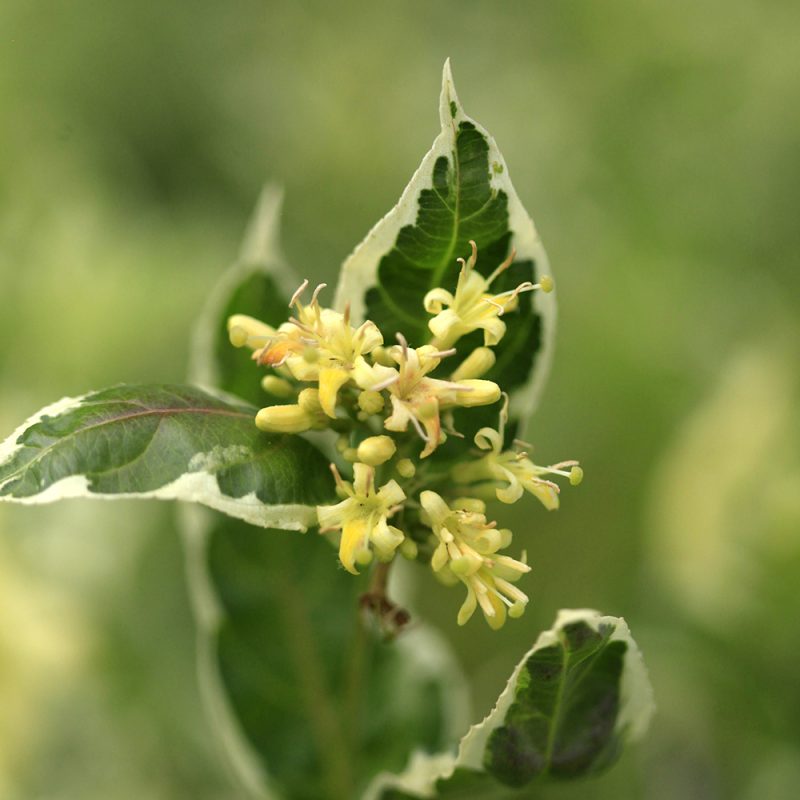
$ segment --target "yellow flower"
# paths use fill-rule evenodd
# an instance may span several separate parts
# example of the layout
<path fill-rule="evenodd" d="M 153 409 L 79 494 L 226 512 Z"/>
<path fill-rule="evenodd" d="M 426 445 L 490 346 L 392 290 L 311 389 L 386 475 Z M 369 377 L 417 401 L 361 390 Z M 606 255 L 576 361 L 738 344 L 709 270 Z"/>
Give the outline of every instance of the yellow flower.
<path fill-rule="evenodd" d="M 442 288 L 435 288 L 426 294 L 423 302 L 426 312 L 436 315 L 427 323 L 435 338 L 432 344 L 443 349 L 450 347 L 463 336 L 477 329 L 484 329 L 484 345 L 492 346 L 498 343 L 506 331 L 506 325 L 500 318 L 505 312 L 514 310 L 517 306 L 517 297 L 522 292 L 538 289 L 548 292 L 553 288 L 552 279 L 544 275 L 538 284 L 525 281 L 512 290 L 494 294 L 490 290 L 490 285 L 499 274 L 511 265 L 515 257 L 515 251 L 486 279 L 474 269 L 477 259 L 477 247 L 474 241 L 470 241 L 472 252 L 468 260 L 458 259 L 462 266 L 457 283 L 455 295 Z"/>
<path fill-rule="evenodd" d="M 388 390 L 393 411 L 384 423 L 386 430 L 404 431 L 412 424 L 426 444 L 421 454 L 422 458 L 429 457 L 444 439 L 440 411 L 453 406 L 471 406 L 491 404 L 499 399 L 501 393 L 499 388 L 494 382 L 483 380 L 464 380 L 459 383 L 427 377 L 450 352 L 442 352 L 429 345 L 414 349 L 409 347 L 403 337 L 397 334 L 401 344 L 387 351 L 399 367 L 393 368 L 375 364 L 369 367 L 365 362 L 356 370 L 355 381 L 365 390 Z"/>
<path fill-rule="evenodd" d="M 407 497 L 396 481 L 390 480 L 376 491 L 374 483 L 375 470 L 366 464 L 356 463 L 354 467 L 354 480 L 352 484 L 342 479 L 335 466 L 331 465 L 340 495 L 346 496 L 340 503 L 330 506 L 317 506 L 317 515 L 321 530 L 342 529 L 339 551 L 339 557 L 342 564 L 350 573 L 357 574 L 356 563 L 367 564 L 371 560 L 373 549 L 379 560 L 388 561 L 392 559 L 396 549 L 404 539 L 404 533 L 387 522 Z"/>
<path fill-rule="evenodd" d="M 374 323 L 367 321 L 357 328 L 350 326 L 349 309 L 342 313 L 320 306 L 318 297 L 325 284 L 320 284 L 314 292 L 310 304 L 304 305 L 300 299 L 309 282 L 304 281 L 292 298 L 290 304 L 295 310 L 295 316 L 275 330 L 242 315 L 236 315 L 229 320 L 231 342 L 256 348 L 253 356 L 259 364 L 277 367 L 285 364 L 296 381 L 319 381 L 320 403 L 326 415 L 333 419 L 339 390 L 352 378 L 354 370 L 364 356 L 384 342 L 382 336 Z"/>
<path fill-rule="evenodd" d="M 529 598 L 512 583 L 531 570 L 527 564 L 504 555 L 497 555 L 497 551 L 511 543 L 511 531 L 504 529 L 497 530 L 495 522 L 488 523 L 479 502 L 470 498 L 454 505 L 463 507 L 451 509 L 437 493 L 427 490 L 420 493 L 420 500 L 430 526 L 439 541 L 431 561 L 432 569 L 450 583 L 456 578 L 466 586 L 467 596 L 458 614 L 457 623 L 463 626 L 470 618 L 479 605 L 488 624 L 495 629 L 502 627 L 507 616 L 518 617 L 523 614 Z"/>
<path fill-rule="evenodd" d="M 457 465 L 453 471 L 453 478 L 460 483 L 470 483 L 482 480 L 492 480 L 507 484 L 496 489 L 496 496 L 500 501 L 510 504 L 516 502 L 526 490 L 537 497 L 548 510 L 558 509 L 560 487 L 554 482 L 546 479 L 542 476 L 557 475 L 567 477 L 572 485 L 579 485 L 584 475 L 577 461 L 569 460 L 545 467 L 534 464 L 524 451 L 503 450 L 505 425 L 507 421 L 508 396 L 500 413 L 500 422 L 498 431 L 487 427 L 479 429 L 474 439 L 476 445 L 482 450 L 489 450 L 488 454 L 476 462 Z"/>

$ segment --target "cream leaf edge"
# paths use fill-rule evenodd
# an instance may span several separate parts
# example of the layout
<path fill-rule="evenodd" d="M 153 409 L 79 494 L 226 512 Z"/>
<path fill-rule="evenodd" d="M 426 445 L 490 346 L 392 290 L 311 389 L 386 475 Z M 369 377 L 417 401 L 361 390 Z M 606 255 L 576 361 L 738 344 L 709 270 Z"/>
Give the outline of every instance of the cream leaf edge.
<path fill-rule="evenodd" d="M 86 475 L 72 475 L 57 481 L 38 494 L 27 497 L 1 496 L 0 501 L 26 505 L 41 505 L 72 498 L 85 498 L 97 500 L 149 499 L 182 501 L 201 504 L 260 527 L 304 531 L 317 523 L 315 506 L 300 504 L 265 504 L 252 492 L 238 498 L 231 497 L 220 491 L 214 472 L 199 470 L 184 473 L 173 481 L 157 489 L 142 492 L 100 493 L 91 491 Z M 5 464 L 21 447 L 16 443 L 24 431 L 41 421 L 46 416 L 54 416 L 80 406 L 91 393 L 77 397 L 66 397 L 45 407 L 24 422 L 0 444 L 0 464 Z M 198 463 L 205 461 L 213 464 L 216 454 L 212 451 L 208 453 L 197 453 L 193 458 Z M 13 479 L 9 478 L 0 484 L 0 489 Z"/>
<path fill-rule="evenodd" d="M 492 710 L 480 723 L 473 725 L 461 741 L 456 753 L 432 754 L 416 752 L 411 755 L 407 768 L 402 774 L 379 773 L 364 793 L 362 800 L 378 800 L 384 791 L 391 789 L 414 793 L 421 798 L 436 798 L 436 781 L 451 777 L 459 767 L 483 772 L 483 758 L 487 742 L 492 732 L 502 724 L 508 710 L 514 700 L 516 685 L 521 671 L 528 660 L 536 651 L 559 643 L 559 631 L 571 623 L 583 621 L 597 632 L 602 624 L 614 627 L 609 641 L 623 641 L 627 644 L 621 688 L 621 704 L 615 728 L 629 742 L 636 741 L 646 732 L 655 709 L 652 689 L 640 649 L 632 637 L 624 618 L 603 615 L 593 609 L 564 609 L 559 612 L 552 628 L 541 633 L 534 644 L 516 666 Z"/>

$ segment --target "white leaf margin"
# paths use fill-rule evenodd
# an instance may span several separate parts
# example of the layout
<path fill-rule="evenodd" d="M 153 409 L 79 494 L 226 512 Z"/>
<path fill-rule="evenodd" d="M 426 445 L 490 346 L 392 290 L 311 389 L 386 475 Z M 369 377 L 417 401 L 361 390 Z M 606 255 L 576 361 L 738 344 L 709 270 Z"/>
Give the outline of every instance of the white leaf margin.
<path fill-rule="evenodd" d="M 252 492 L 236 499 L 220 491 L 214 472 L 199 469 L 186 472 L 170 483 L 156 489 L 144 492 L 102 493 L 91 491 L 87 475 L 71 475 L 54 483 L 38 494 L 26 497 L 0 496 L 0 501 L 26 505 L 40 505 L 68 499 L 85 498 L 96 500 L 144 499 L 175 500 L 200 504 L 261 527 L 305 532 L 310 527 L 316 525 L 316 507 L 303 504 L 265 504 Z M 80 407 L 81 403 L 93 393 L 76 397 L 66 397 L 43 408 L 23 423 L 0 444 L 0 465 L 4 464 L 23 448 L 16 442 L 26 430 L 46 417 L 52 417 Z M 197 453 L 192 459 L 197 464 L 214 464 L 219 455 L 213 451 Z M 0 483 L 0 490 L 13 479 L 8 478 Z"/>
<path fill-rule="evenodd" d="M 566 626 L 576 622 L 584 622 L 596 631 L 606 624 L 614 628 L 608 641 L 623 641 L 627 644 L 621 686 L 621 703 L 614 731 L 630 743 L 640 739 L 647 730 L 655 710 L 653 691 L 640 649 L 632 637 L 624 618 L 603 615 L 593 609 L 561 609 L 552 628 L 541 633 L 533 646 L 518 663 L 493 709 L 480 723 L 473 725 L 461 741 L 456 754 L 429 754 L 418 752 L 412 754 L 407 768 L 402 774 L 379 773 L 367 789 L 361 800 L 378 800 L 384 791 L 391 789 L 414 793 L 421 798 L 436 798 L 436 781 L 450 777 L 459 767 L 483 772 L 483 757 L 490 734 L 502 724 L 510 706 L 514 701 L 517 682 L 522 669 L 530 657 L 537 651 L 559 643 L 559 632 Z"/>
<path fill-rule="evenodd" d="M 506 163 L 494 139 L 483 126 L 465 114 L 455 89 L 449 58 L 444 64 L 439 109 L 441 130 L 394 207 L 375 225 L 342 265 L 333 306 L 341 312 L 349 301 L 353 319 L 357 323 L 363 321 L 365 312 L 364 296 L 366 291 L 376 284 L 378 267 L 381 258 L 393 247 L 400 229 L 416 223 L 419 192 L 432 187 L 433 165 L 442 155 L 450 159 L 455 148 L 457 125 L 464 121 L 470 122 L 487 139 L 489 147 L 490 183 L 494 190 L 506 192 L 508 199 L 509 225 L 512 235 L 510 245 L 516 248 L 518 260 L 535 260 L 538 275 L 547 274 L 552 276 L 547 256 L 536 228 L 512 184 Z M 542 347 L 526 384 L 513 392 L 511 398 L 511 414 L 520 419 L 522 429 L 537 405 L 551 368 L 554 348 L 557 308 L 554 293 L 533 292 L 533 307 L 542 319 Z M 455 108 L 455 116 L 451 111 L 451 102 Z"/>
<path fill-rule="evenodd" d="M 237 261 L 224 272 L 212 290 L 198 318 L 192 335 L 189 359 L 189 374 L 191 382 L 206 388 L 212 388 L 219 384 L 219 376 L 213 355 L 214 339 L 218 319 L 223 312 L 231 295 L 238 285 L 254 274 L 263 273 L 271 276 L 287 299 L 291 297 L 300 283 L 286 261 L 280 241 L 280 221 L 282 216 L 284 192 L 278 184 L 268 183 L 263 188 L 246 229 Z M 290 309 L 287 304 L 287 318 Z"/>

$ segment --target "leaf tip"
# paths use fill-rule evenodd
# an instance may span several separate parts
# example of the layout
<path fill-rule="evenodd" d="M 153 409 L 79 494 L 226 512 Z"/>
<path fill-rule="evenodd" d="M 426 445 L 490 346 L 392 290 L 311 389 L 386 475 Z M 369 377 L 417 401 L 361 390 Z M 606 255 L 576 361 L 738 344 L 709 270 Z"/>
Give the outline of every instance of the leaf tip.
<path fill-rule="evenodd" d="M 453 78 L 450 58 L 448 57 L 445 62 L 443 67 L 442 82 L 442 87 L 440 99 L 440 118 L 442 127 L 450 126 L 459 113 L 463 114 L 463 110 L 456 92 Z"/>
<path fill-rule="evenodd" d="M 282 185 L 275 182 L 268 182 L 263 186 L 256 205 L 247 227 L 240 251 L 240 261 L 249 264 L 264 264 L 268 262 L 280 260 L 279 225 L 283 206 L 284 192 Z"/>

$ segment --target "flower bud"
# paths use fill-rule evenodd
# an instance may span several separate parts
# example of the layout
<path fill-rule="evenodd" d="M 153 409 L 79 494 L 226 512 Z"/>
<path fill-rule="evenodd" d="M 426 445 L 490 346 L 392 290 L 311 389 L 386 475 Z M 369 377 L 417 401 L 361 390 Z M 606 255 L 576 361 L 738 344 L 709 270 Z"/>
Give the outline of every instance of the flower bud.
<path fill-rule="evenodd" d="M 462 382 L 469 379 L 479 378 L 486 373 L 494 366 L 496 359 L 494 351 L 487 347 L 478 347 L 470 354 L 454 372 L 451 379 L 456 382 Z"/>
<path fill-rule="evenodd" d="M 370 354 L 374 363 L 389 367 L 394 367 L 395 363 L 389 354 L 388 349 L 380 345 L 372 350 Z"/>
<path fill-rule="evenodd" d="M 307 388 L 301 391 L 298 396 L 298 405 L 310 414 L 320 414 L 322 411 L 319 398 L 319 389 Z"/>
<path fill-rule="evenodd" d="M 267 375 L 262 378 L 261 385 L 264 391 L 276 397 L 283 398 L 290 398 L 294 392 L 293 385 L 283 378 L 272 375 Z"/>
<path fill-rule="evenodd" d="M 371 466 L 377 466 L 386 462 L 396 453 L 396 445 L 391 437 L 384 435 L 378 435 L 363 440 L 359 445 L 357 450 L 358 460 Z"/>
<path fill-rule="evenodd" d="M 405 538 L 399 547 L 399 551 L 403 557 L 409 560 L 415 560 L 418 554 L 418 545 L 411 539 Z"/>
<path fill-rule="evenodd" d="M 358 405 L 366 414 L 376 414 L 383 410 L 384 406 L 384 399 L 380 392 L 369 390 L 361 391 L 358 398 Z"/>
<path fill-rule="evenodd" d="M 355 463 L 358 459 L 358 452 L 356 448 L 348 447 L 343 451 L 342 455 L 345 460 L 351 463 Z"/>
<path fill-rule="evenodd" d="M 492 381 L 482 380 L 471 380 L 466 380 L 460 381 L 460 385 L 470 388 L 470 391 L 462 391 L 456 392 L 456 399 L 459 406 L 470 407 L 491 404 L 500 399 L 501 391 L 498 385 Z"/>
<path fill-rule="evenodd" d="M 335 445 L 336 449 L 339 453 L 343 453 L 350 447 L 349 441 L 349 437 L 345 435 L 340 435 L 337 439 Z"/>
<path fill-rule="evenodd" d="M 482 514 L 486 513 L 486 503 L 482 500 L 472 497 L 459 497 L 450 504 L 454 510 L 459 510 Z"/>
<path fill-rule="evenodd" d="M 311 427 L 314 421 L 308 412 L 298 405 L 276 405 L 263 408 L 257 413 L 255 420 L 257 427 L 262 431 L 278 433 L 298 433 L 306 431 Z"/>
<path fill-rule="evenodd" d="M 413 477 L 416 471 L 416 468 L 413 462 L 409 458 L 404 458 L 397 462 L 396 467 L 397 472 L 403 477 L 407 479 Z"/>
<path fill-rule="evenodd" d="M 232 345 L 236 347 L 242 347 L 246 346 L 255 349 L 263 347 L 269 339 L 275 335 L 275 330 L 270 326 L 249 316 L 241 314 L 235 314 L 228 318 L 227 323 L 228 334 Z"/>

